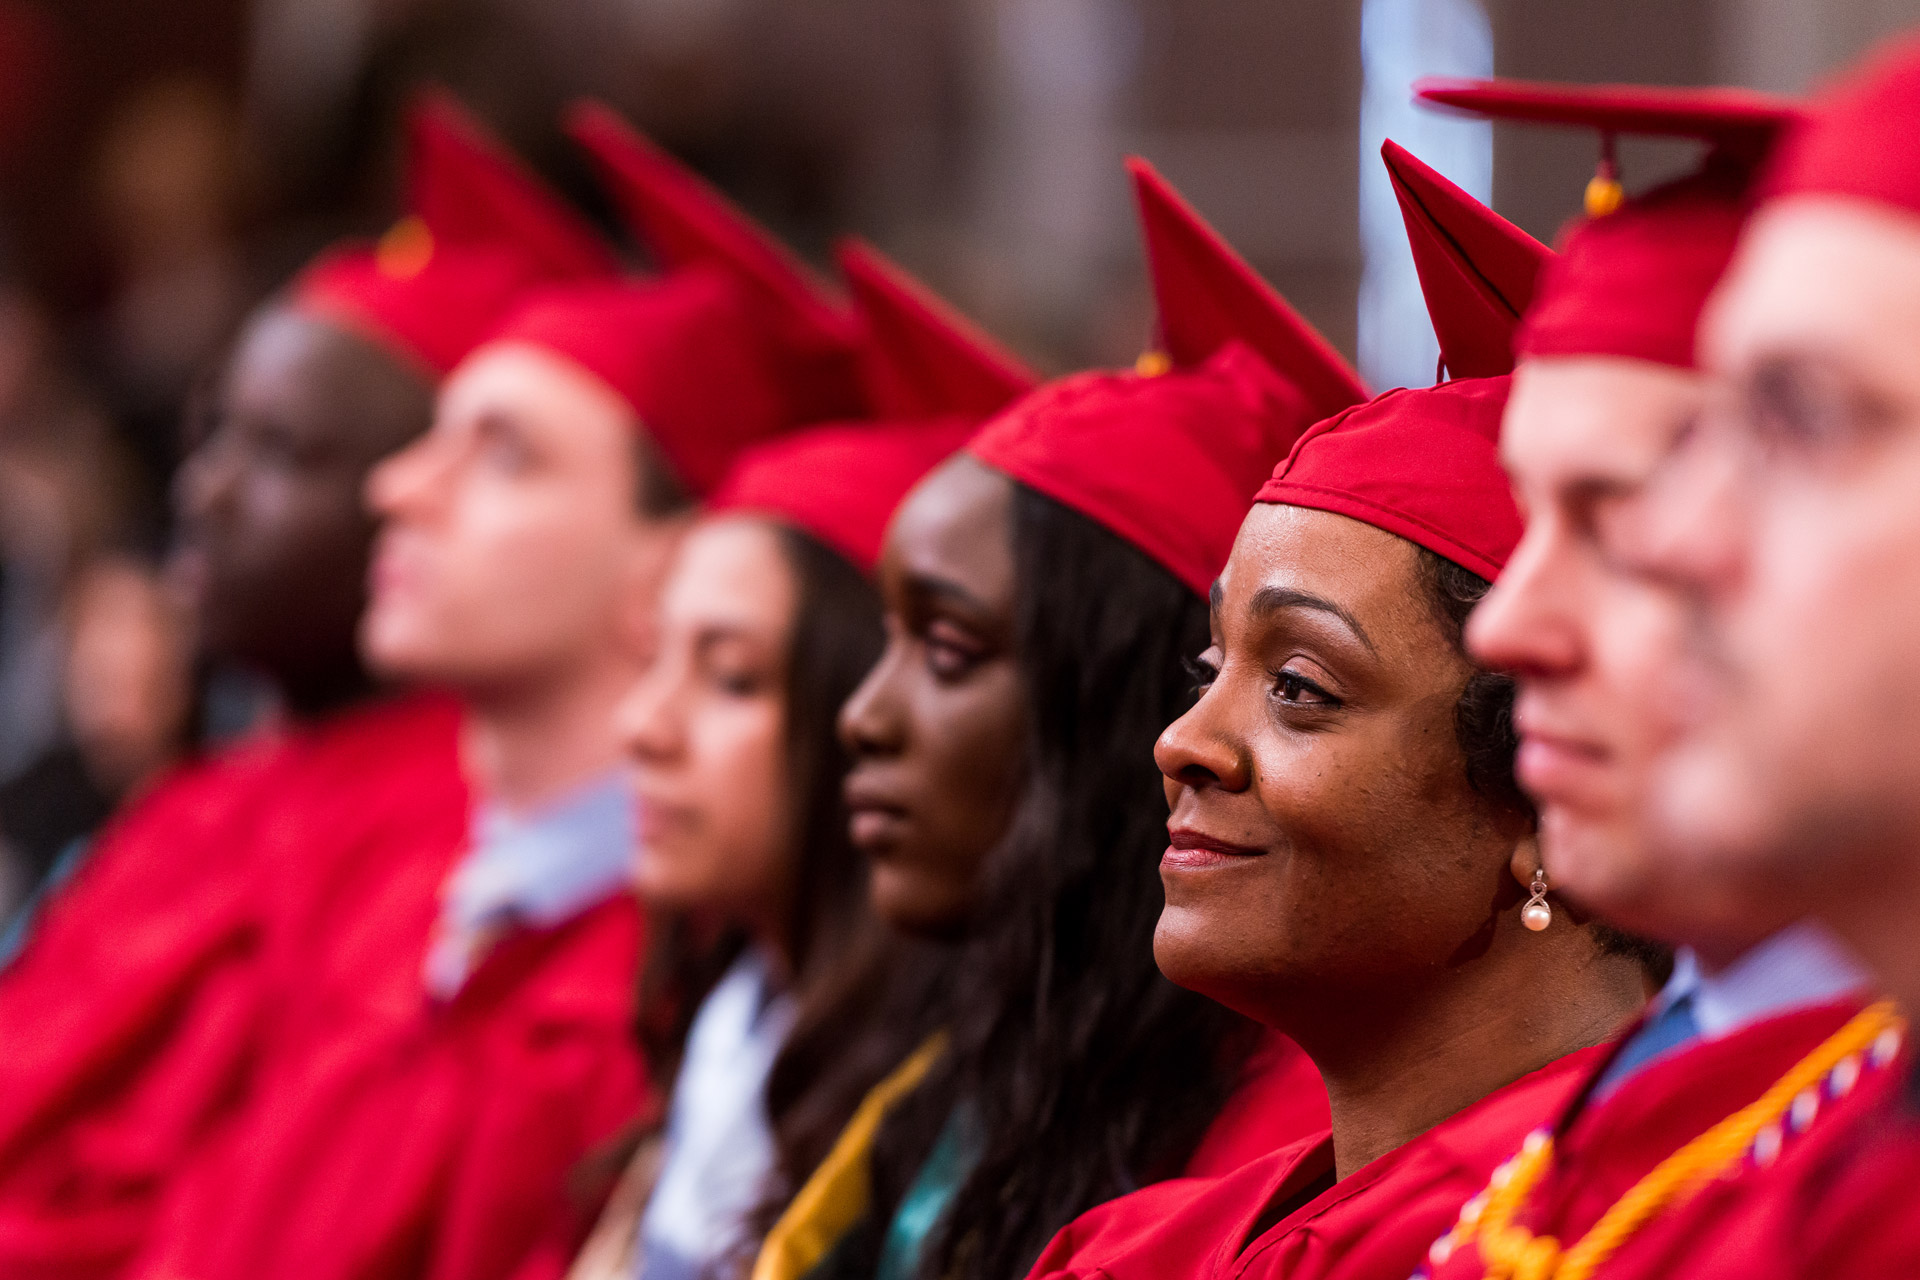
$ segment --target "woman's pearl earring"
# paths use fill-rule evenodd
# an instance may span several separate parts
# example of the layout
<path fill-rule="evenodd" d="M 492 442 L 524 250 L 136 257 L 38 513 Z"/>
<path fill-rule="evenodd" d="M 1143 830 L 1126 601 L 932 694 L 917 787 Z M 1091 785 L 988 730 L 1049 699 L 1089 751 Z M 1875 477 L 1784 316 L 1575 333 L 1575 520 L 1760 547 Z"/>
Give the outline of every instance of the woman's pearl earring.
<path fill-rule="evenodd" d="M 1523 908 L 1521 915 L 1522 921 L 1526 928 L 1535 932 L 1544 931 L 1552 921 L 1551 906 L 1545 901 L 1548 890 L 1547 879 L 1544 869 L 1536 869 L 1530 886 L 1531 896 Z"/>

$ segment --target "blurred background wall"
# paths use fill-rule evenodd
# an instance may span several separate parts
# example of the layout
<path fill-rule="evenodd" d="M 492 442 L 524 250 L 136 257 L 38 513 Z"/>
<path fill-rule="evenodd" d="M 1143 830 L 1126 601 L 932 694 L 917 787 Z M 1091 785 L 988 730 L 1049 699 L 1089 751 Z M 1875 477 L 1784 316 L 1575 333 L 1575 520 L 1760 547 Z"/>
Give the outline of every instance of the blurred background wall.
<path fill-rule="evenodd" d="M 1406 110 L 1405 80 L 1423 70 L 1676 83 L 1730 82 L 1797 92 L 1886 33 L 1920 21 L 1917 0 L 423 0 L 0 0 L 0 917 L 73 838 L 194 738 L 196 698 L 184 695 L 191 643 L 155 572 L 167 540 L 164 495 L 181 448 L 182 407 L 246 310 L 318 246 L 345 232 L 378 232 L 394 209 L 396 119 L 414 83 L 445 82 L 590 209 L 600 206 L 554 125 L 559 106 L 580 93 L 604 96 L 818 259 L 839 231 L 861 232 L 917 270 L 1045 369 L 1130 361 L 1152 336 L 1120 156 L 1147 155 L 1378 385 L 1431 379 L 1434 356 L 1375 155 L 1380 136 L 1399 136 L 1544 240 L 1574 211 L 1596 155 L 1587 136 L 1442 122 Z M 1630 186 L 1652 183 L 1684 160 L 1687 148 L 1629 144 L 1622 156 Z"/>

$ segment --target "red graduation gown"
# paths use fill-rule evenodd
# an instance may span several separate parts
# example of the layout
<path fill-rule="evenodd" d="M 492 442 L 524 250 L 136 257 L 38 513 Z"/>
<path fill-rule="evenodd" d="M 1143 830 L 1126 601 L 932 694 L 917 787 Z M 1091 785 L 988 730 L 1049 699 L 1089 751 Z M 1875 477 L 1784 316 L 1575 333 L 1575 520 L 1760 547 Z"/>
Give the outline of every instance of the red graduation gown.
<path fill-rule="evenodd" d="M 1330 1122 L 1326 1092 L 1316 1066 L 1294 1042 L 1276 1032 L 1267 1032 L 1246 1067 L 1244 1079 L 1208 1128 L 1184 1169 L 1186 1178 L 1216 1177 L 1232 1172 L 1248 1162 L 1325 1130 Z"/>
<path fill-rule="evenodd" d="M 310 914 L 273 965 L 290 992 L 256 1096 L 214 1148 L 179 1180 L 153 1239 L 130 1274 L 150 1280 L 399 1280 L 489 1280 L 509 1274 L 563 1209 L 567 1176 L 579 1160 L 640 1110 L 646 1081 L 631 1029 L 641 934 L 638 907 L 621 893 L 552 929 L 521 931 L 496 944 L 452 1001 L 436 1003 L 422 989 L 421 969 L 442 883 L 465 845 L 465 811 L 458 822 L 417 833 L 412 847 L 384 860 L 362 859 L 331 884 L 333 906 Z M 339 813 L 361 803 L 361 786 L 345 780 L 333 799 Z"/>
<path fill-rule="evenodd" d="M 1845 1277 L 1849 1280 L 1909 1280 L 1920 1275 L 1920 1213 L 1915 1210 L 1916 1189 L 1920 1187 L 1920 1114 L 1901 1092 L 1914 1061 L 1910 1051 L 1885 1069 L 1861 1081 L 1858 1100 L 1831 1124 L 1812 1128 L 1806 1139 L 1809 1150 L 1798 1162 L 1797 1177 L 1770 1181 L 1771 1195 L 1755 1198 L 1736 1230 L 1758 1245 L 1744 1252 L 1769 1258 L 1773 1274 L 1812 1278 Z M 1727 1264 L 1700 1269 L 1711 1280 L 1743 1274 L 1733 1269 L 1749 1259 L 1740 1251 L 1727 1251 Z M 1766 1276 L 1759 1268 L 1749 1266 L 1746 1274 Z"/>
<path fill-rule="evenodd" d="M 1775 1081 L 1861 1010 L 1858 1000 L 1818 1005 L 1760 1020 L 1717 1040 L 1698 1043 L 1642 1068 L 1596 1105 L 1575 1104 L 1558 1120 L 1553 1166 L 1534 1191 L 1515 1223 L 1571 1247 L 1642 1177 L 1692 1139 L 1762 1095 Z M 1749 1157 L 1683 1202 L 1673 1204 L 1631 1235 L 1595 1273 L 1606 1280 L 1649 1280 L 1680 1275 L 1754 1278 L 1790 1274 L 1788 1245 L 1780 1230 L 1789 1224 L 1774 1211 L 1819 1158 L 1827 1136 L 1850 1126 L 1850 1116 L 1875 1098 L 1881 1072 L 1836 1099 L 1824 1101 L 1804 1128 L 1785 1126 L 1779 1153 L 1762 1164 Z M 1436 1280 L 1479 1280 L 1485 1269 L 1476 1248 L 1467 1244 L 1434 1269 Z"/>
<path fill-rule="evenodd" d="M 1267 1205 L 1307 1189 L 1332 1173 L 1331 1134 L 1319 1134 L 1217 1179 L 1187 1179 L 1164 1183 L 1097 1207 L 1059 1232 L 1031 1271 L 1032 1280 L 1182 1280 L 1283 1277 L 1287 1280 L 1404 1280 L 1470 1197 L 1530 1130 L 1563 1105 L 1603 1050 L 1590 1048 L 1564 1057 L 1496 1091 L 1318 1194 L 1251 1241 L 1246 1239 Z"/>
<path fill-rule="evenodd" d="M 339 837 L 357 824 L 334 804 L 325 815 L 301 814 L 315 780 L 330 777 L 346 763 L 385 770 L 410 797 L 382 831 L 389 851 L 398 833 L 429 819 L 435 809 L 465 810 L 457 789 L 433 785 L 433 777 L 453 777 L 454 710 L 444 699 L 416 696 L 360 708 L 248 744 L 170 774 L 105 829 L 76 876 L 49 901 L 18 961 L 0 978 L 0 1274 L 15 1280 L 44 1276 L 73 1280 L 116 1273 L 145 1235 L 170 1177 L 235 1109 L 249 1084 L 268 1020 L 267 959 L 295 908 L 355 849 Z M 424 740 L 440 744 L 429 768 L 411 767 Z M 293 829 L 325 838 L 291 841 Z"/>

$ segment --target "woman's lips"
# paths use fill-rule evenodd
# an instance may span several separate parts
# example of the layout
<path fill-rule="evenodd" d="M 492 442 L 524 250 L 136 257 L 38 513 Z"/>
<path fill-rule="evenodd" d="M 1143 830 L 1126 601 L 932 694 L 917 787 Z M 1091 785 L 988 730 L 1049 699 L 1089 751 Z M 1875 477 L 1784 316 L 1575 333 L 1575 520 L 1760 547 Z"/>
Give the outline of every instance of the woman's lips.
<path fill-rule="evenodd" d="M 907 822 L 907 809 L 864 782 L 856 775 L 849 776 L 844 786 L 844 794 L 850 817 L 850 835 L 854 845 L 869 855 L 877 855 L 896 845 L 904 834 Z"/>
<path fill-rule="evenodd" d="M 635 814 L 636 836 L 643 847 L 680 834 L 696 826 L 696 814 L 689 807 L 672 803 L 663 797 L 636 794 Z"/>
<path fill-rule="evenodd" d="M 905 816 L 901 811 L 887 808 L 869 807 L 852 809 L 850 820 L 850 836 L 856 847 L 869 854 L 879 854 L 893 847 L 904 832 Z"/>
<path fill-rule="evenodd" d="M 1163 854 L 1161 865 L 1163 869 L 1196 870 L 1239 863 L 1251 858 L 1264 856 L 1265 850 L 1221 840 L 1192 829 L 1181 828 L 1170 831 L 1169 845 Z"/>

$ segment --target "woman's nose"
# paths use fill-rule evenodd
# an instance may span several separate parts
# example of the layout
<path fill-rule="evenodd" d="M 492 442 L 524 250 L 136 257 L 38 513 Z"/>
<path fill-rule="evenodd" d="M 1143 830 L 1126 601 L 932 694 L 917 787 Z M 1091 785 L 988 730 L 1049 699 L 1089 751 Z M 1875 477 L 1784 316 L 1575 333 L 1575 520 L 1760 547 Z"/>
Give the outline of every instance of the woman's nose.
<path fill-rule="evenodd" d="M 903 720 L 898 702 L 899 645 L 891 641 L 879 659 L 841 708 L 837 720 L 837 728 L 843 747 L 854 756 L 890 755 L 899 751 L 904 741 Z"/>
<path fill-rule="evenodd" d="M 1244 745 L 1236 741 L 1224 715 L 1228 701 L 1227 691 L 1216 681 L 1187 713 L 1164 729 L 1154 747 L 1155 762 L 1167 779 L 1182 786 L 1219 788 L 1230 791 L 1244 790 L 1251 780 Z"/>
<path fill-rule="evenodd" d="M 683 742 L 671 688 L 671 672 L 663 669 L 665 664 L 657 659 L 654 668 L 635 682 L 615 710 L 616 735 L 629 756 L 639 764 L 657 763 L 674 758 Z"/>

